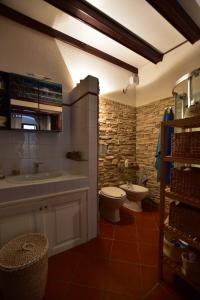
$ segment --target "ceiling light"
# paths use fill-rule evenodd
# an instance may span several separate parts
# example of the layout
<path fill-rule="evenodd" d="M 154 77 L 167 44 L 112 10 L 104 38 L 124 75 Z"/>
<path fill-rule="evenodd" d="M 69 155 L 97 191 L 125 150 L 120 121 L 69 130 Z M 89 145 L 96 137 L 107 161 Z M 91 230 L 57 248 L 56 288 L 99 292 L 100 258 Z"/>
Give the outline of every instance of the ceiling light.
<path fill-rule="evenodd" d="M 198 5 L 200 6 L 200 0 L 195 0 Z"/>

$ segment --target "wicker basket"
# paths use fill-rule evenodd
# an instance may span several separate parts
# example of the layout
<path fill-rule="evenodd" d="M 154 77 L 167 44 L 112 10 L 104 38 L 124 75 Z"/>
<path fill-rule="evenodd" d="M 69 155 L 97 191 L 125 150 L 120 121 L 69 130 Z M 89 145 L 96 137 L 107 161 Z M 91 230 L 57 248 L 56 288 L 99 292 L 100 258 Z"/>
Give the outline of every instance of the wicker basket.
<path fill-rule="evenodd" d="M 177 206 L 174 201 L 170 204 L 169 219 L 169 225 L 176 228 L 182 232 L 184 232 L 190 236 L 191 238 L 195 238 L 196 240 L 200 240 L 199 224 L 200 216 L 200 209 L 193 208 L 185 204 L 181 203 L 180 202 Z"/>
<path fill-rule="evenodd" d="M 172 152 L 172 156 L 176 157 L 193 158 L 200 158 L 200 131 L 196 131 L 194 132 L 187 132 L 177 133 L 173 134 L 172 139 L 172 147 L 171 145 Z"/>
<path fill-rule="evenodd" d="M 184 168 L 178 169 L 174 168 L 172 171 L 171 178 L 171 191 L 189 198 L 196 199 L 196 201 L 200 203 L 200 168 Z"/>
<path fill-rule="evenodd" d="M 4 300 L 14 300 L 18 299 L 23 300 L 40 300 L 43 298 L 45 291 L 47 274 L 48 266 L 48 258 L 47 254 L 48 250 L 48 242 L 47 238 L 43 235 L 38 233 L 32 233 L 23 235 L 16 238 L 7 243 L 0 251 L 0 287 Z"/>
<path fill-rule="evenodd" d="M 187 257 L 187 253 L 183 252 L 182 255 L 182 271 L 184 275 L 185 275 L 189 278 L 195 283 L 199 285 L 200 283 L 200 259 L 198 258 L 197 260 L 193 261 L 189 260 Z"/>

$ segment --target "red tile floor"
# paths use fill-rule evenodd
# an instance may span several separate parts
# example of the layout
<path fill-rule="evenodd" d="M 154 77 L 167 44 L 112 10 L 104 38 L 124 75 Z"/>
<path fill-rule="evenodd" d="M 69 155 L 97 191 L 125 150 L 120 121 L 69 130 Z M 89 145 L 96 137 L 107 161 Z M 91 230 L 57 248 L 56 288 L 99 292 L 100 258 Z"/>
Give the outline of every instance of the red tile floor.
<path fill-rule="evenodd" d="M 157 210 L 147 205 L 142 213 L 134 213 L 124 208 L 121 209 L 121 221 L 116 224 L 112 224 L 102 219 L 100 221 L 100 232 L 99 237 L 82 245 L 50 258 L 49 263 L 48 283 L 44 300 L 83 300 L 87 299 L 94 300 L 137 300 L 141 299 L 154 300 L 172 300 L 189 299 L 182 296 L 168 285 L 163 283 L 158 283 L 157 275 L 158 263 L 158 224 L 159 214 Z"/>

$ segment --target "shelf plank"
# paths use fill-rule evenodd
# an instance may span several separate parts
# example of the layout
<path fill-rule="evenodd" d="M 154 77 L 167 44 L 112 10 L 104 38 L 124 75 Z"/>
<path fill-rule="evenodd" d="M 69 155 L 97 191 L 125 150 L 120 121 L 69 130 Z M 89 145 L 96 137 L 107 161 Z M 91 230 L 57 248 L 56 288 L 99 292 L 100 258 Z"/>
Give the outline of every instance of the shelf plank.
<path fill-rule="evenodd" d="M 176 228 L 171 226 L 167 223 L 165 223 L 164 226 L 164 230 L 169 232 L 173 232 L 177 238 L 178 238 L 185 241 L 186 242 L 193 247 L 200 251 L 200 240 L 198 238 L 187 236 L 189 235 L 181 231 Z"/>
<path fill-rule="evenodd" d="M 168 162 L 176 162 L 190 164 L 196 164 L 200 165 L 200 158 L 193 158 L 181 157 L 165 156 L 164 158 L 163 156 L 163 161 Z"/>
<path fill-rule="evenodd" d="M 186 197 L 186 196 L 175 193 L 170 190 L 170 188 L 166 188 L 165 191 L 165 196 L 171 199 L 176 200 L 197 208 L 200 208 L 200 199 L 190 197 Z"/>
<path fill-rule="evenodd" d="M 192 117 L 183 119 L 171 120 L 163 122 L 161 123 L 165 126 L 172 127 L 187 128 L 196 128 L 200 127 L 200 116 L 194 116 L 196 117 Z"/>
<path fill-rule="evenodd" d="M 176 263 L 169 258 L 165 256 L 163 258 L 164 263 L 168 265 L 173 271 L 176 274 L 184 280 L 196 290 L 199 292 L 200 292 L 200 286 L 196 283 L 192 281 L 185 275 L 183 273 L 181 269 L 181 265 L 177 263 Z"/>

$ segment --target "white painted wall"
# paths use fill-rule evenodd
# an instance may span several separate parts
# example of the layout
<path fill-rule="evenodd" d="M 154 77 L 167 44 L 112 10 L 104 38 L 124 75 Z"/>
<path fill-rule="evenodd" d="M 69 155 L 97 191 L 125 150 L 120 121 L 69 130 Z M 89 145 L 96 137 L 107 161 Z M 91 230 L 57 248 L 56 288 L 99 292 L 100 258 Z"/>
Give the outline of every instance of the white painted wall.
<path fill-rule="evenodd" d="M 73 169 L 86 175 L 88 175 L 89 179 L 89 186 L 87 204 L 88 209 L 87 213 L 88 217 L 88 239 L 96 238 L 97 232 L 97 214 L 98 208 L 97 201 L 98 203 L 97 188 L 97 177 L 98 172 L 97 168 L 98 136 L 98 96 L 99 86 L 98 79 L 90 76 L 89 76 L 84 80 L 70 93 L 70 97 L 73 103 L 71 113 L 72 126 L 71 127 L 71 146 L 72 150 L 79 151 L 83 154 L 83 158 L 87 160 L 87 161 L 78 162 L 72 161 L 72 165 Z"/>
<path fill-rule="evenodd" d="M 141 106 L 157 100 L 167 98 L 172 96 L 172 90 L 176 82 L 180 77 L 186 73 L 190 72 L 195 69 L 200 67 L 200 40 L 193 45 L 188 42 L 164 56 L 163 61 L 155 65 L 151 63 L 145 65 L 139 69 L 139 77 L 140 83 L 136 90 L 136 106 Z"/>
<path fill-rule="evenodd" d="M 64 100 L 67 101 L 67 91 L 73 88 L 73 84 L 72 79 L 65 63 L 54 39 L 38 32 L 30 29 L 8 19 L 0 16 L 0 34 L 1 38 L 0 47 L 0 70 L 22 74 L 30 73 L 39 74 L 52 78 L 56 82 L 62 83 L 65 95 Z"/>
<path fill-rule="evenodd" d="M 1 38 L 0 47 L 0 70 L 22 74 L 31 73 L 41 74 L 52 78 L 54 81 L 62 83 L 64 88 L 64 101 L 68 100 L 67 90 L 72 88 L 72 81 L 70 75 L 57 47 L 55 40 L 39 33 L 28 29 L 16 23 L 0 17 L 0 34 Z M 69 163 L 65 158 L 65 154 L 69 149 L 71 144 L 70 137 L 70 109 L 66 106 L 63 113 L 63 132 L 57 133 L 31 132 L 0 131 L 0 139 L 1 143 L 0 156 L 0 164 L 6 175 L 11 174 L 12 169 L 20 169 L 21 173 L 28 173 L 33 172 L 35 161 L 41 161 L 44 163 L 41 167 L 41 171 L 49 170 L 64 169 L 68 167 Z"/>
<path fill-rule="evenodd" d="M 0 130 L 0 168 L 2 168 L 5 175 L 11 175 L 12 170 L 20 170 L 21 174 L 34 173 L 34 162 L 39 161 L 43 163 L 40 167 L 41 172 L 47 171 L 60 170 L 67 170 L 70 166 L 70 162 L 65 157 L 66 152 L 70 150 L 71 143 L 70 140 L 70 111 L 68 107 L 64 108 L 63 117 L 64 115 L 63 131 L 59 133 L 41 132 L 34 132 L 7 130 Z"/>
<path fill-rule="evenodd" d="M 126 70 L 99 58 L 59 41 L 57 41 L 57 45 L 61 55 L 67 66 L 75 86 L 81 80 L 90 75 L 99 79 L 100 95 L 107 96 L 112 100 L 135 106 L 135 89 L 129 89 L 127 93 L 123 94 L 123 90 L 127 85 L 130 77 L 132 73 Z"/>
<path fill-rule="evenodd" d="M 143 66 L 139 68 L 139 76 L 140 84 L 136 88 L 132 87 L 128 89 L 127 93 L 123 94 L 122 90 L 127 86 L 131 73 L 123 69 L 94 56 L 42 34 L 11 21 L 3 17 L 0 17 L 0 34 L 1 38 L 0 49 L 0 69 L 2 70 L 20 73 L 24 74 L 28 72 L 41 74 L 51 78 L 56 81 L 60 81 L 63 85 L 64 91 L 64 100 L 68 102 L 68 92 L 81 80 L 90 75 L 99 78 L 100 90 L 100 95 L 112 100 L 133 106 L 140 106 L 164 98 L 170 97 L 173 86 L 177 79 L 184 74 L 200 66 L 200 41 L 193 45 L 187 43 L 169 53 L 164 56 L 163 61 L 155 65 L 149 62 Z"/>
<path fill-rule="evenodd" d="M 122 90 L 127 86 L 130 77 L 132 73 L 106 61 L 59 41 L 33 30 L 11 21 L 3 17 L 0 17 L 0 34 L 1 38 L 0 49 L 0 69 L 6 71 L 20 73 L 20 74 L 33 73 L 44 75 L 51 78 L 55 81 L 61 82 L 63 84 L 65 99 L 67 102 L 67 93 L 78 83 L 89 75 L 93 76 L 99 79 L 100 89 L 100 94 L 107 96 L 112 100 L 135 106 L 135 89 L 133 88 L 129 89 L 127 93 L 123 94 Z"/>

